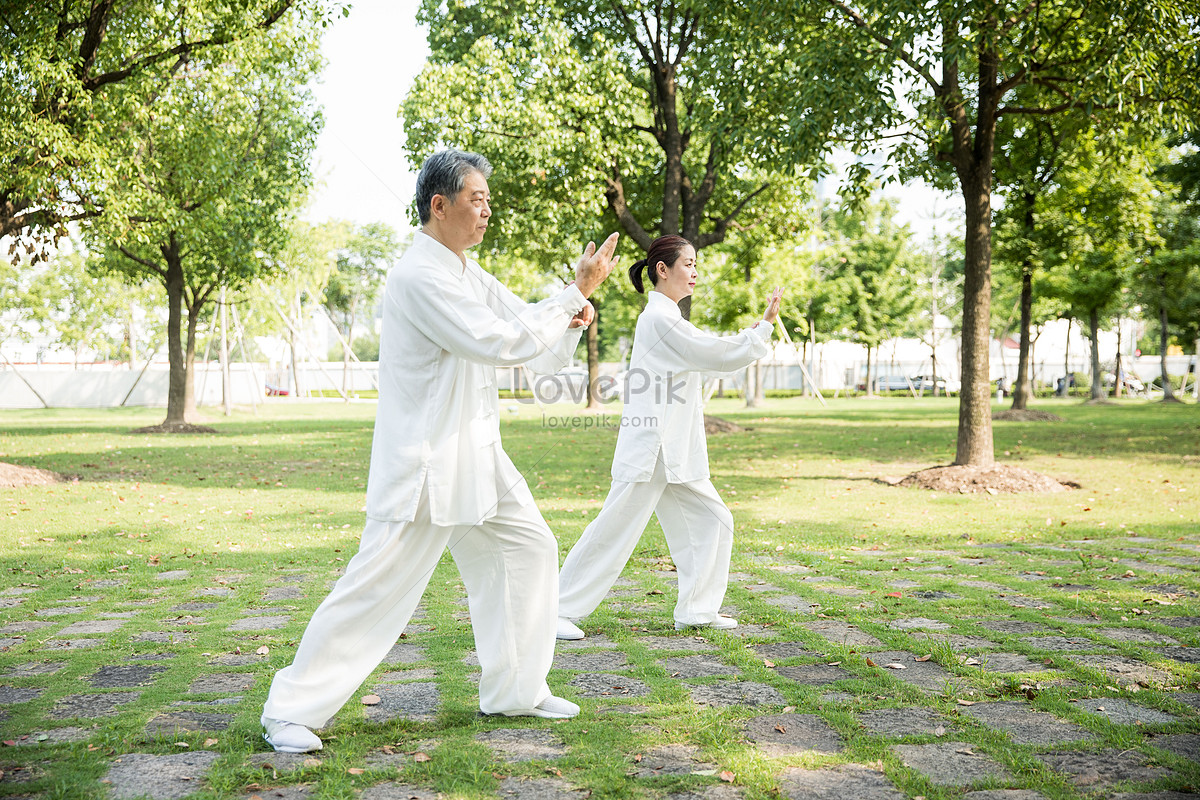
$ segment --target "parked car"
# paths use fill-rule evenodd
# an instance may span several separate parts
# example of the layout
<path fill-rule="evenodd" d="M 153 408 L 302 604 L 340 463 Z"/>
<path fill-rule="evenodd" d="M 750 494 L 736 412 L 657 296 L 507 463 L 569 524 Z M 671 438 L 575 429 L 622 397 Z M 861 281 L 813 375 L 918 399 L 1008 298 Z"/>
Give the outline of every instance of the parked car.
<path fill-rule="evenodd" d="M 939 376 L 936 381 L 937 390 L 939 394 L 949 394 L 961 392 L 961 382 L 955 379 L 950 379 Z M 932 376 L 921 375 L 911 376 L 910 379 L 915 389 L 920 393 L 927 391 L 932 393 L 934 385 L 934 380 Z"/>
<path fill-rule="evenodd" d="M 892 391 L 910 391 L 909 379 L 902 375 L 883 375 L 875 378 L 875 390 L 879 392 Z"/>
<path fill-rule="evenodd" d="M 268 383 L 266 385 L 266 396 L 289 396 L 289 389 Z"/>
<path fill-rule="evenodd" d="M 1144 383 L 1135 375 L 1127 373 L 1123 375 L 1123 392 L 1130 394 L 1136 394 L 1141 395 L 1146 393 L 1146 388 Z M 1112 391 L 1116 382 L 1115 374 L 1108 372 L 1102 374 L 1102 382 L 1105 390 Z"/>

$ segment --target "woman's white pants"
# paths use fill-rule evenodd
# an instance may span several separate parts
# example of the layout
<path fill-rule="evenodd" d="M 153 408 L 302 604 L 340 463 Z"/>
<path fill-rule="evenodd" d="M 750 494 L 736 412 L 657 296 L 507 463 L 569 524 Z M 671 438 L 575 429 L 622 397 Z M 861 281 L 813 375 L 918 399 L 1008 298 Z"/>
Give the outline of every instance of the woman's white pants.
<path fill-rule="evenodd" d="M 442 527 L 430 524 L 427 496 L 424 492 L 413 522 L 386 522 L 367 519 L 359 550 L 307 626 L 292 664 L 275 674 L 263 715 L 311 727 L 323 727 L 353 694 L 393 647 L 412 615 L 445 548 L 449 547 L 466 587 L 477 652 L 482 669 L 479 691 L 481 710 L 486 713 L 522 713 L 533 709 L 551 694 L 546 681 L 554 653 L 557 600 L 557 542 L 534 504 L 517 499 L 528 491 L 507 492 L 498 503 L 496 515 L 473 526 Z"/>
<path fill-rule="evenodd" d="M 587 616 L 600 604 L 630 558 L 653 512 L 657 515 L 677 570 L 678 598 L 674 613 L 675 622 L 686 624 L 709 624 L 716 618 L 726 593 L 733 538 L 733 518 L 709 479 L 676 484 L 668 481 L 661 458 L 650 481 L 633 483 L 614 481 L 601 511 L 568 554 L 560 571 L 558 615 L 575 621 Z"/>

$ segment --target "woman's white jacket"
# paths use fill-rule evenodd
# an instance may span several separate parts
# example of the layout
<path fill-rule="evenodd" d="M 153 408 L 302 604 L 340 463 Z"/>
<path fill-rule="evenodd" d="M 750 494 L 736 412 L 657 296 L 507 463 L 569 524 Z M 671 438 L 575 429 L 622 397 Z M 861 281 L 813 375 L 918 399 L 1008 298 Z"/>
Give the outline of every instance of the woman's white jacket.
<path fill-rule="evenodd" d="M 659 291 L 651 291 L 636 325 L 633 347 L 624 387 L 624 407 L 612 469 L 613 480 L 628 482 L 650 481 L 661 451 L 668 482 L 683 483 L 709 478 L 708 457 L 703 422 L 702 382 L 705 375 L 734 372 L 769 354 L 773 326 L 764 320 L 734 335 L 720 336 L 704 332 L 683 318 L 678 305 Z"/>

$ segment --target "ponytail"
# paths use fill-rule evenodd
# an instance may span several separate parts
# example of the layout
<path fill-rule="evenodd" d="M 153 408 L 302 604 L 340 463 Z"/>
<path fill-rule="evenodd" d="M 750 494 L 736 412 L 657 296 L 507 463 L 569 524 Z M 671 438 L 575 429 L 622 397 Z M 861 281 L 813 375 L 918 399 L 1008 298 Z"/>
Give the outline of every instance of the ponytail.
<path fill-rule="evenodd" d="M 647 258 L 637 261 L 630 267 L 628 272 L 632 285 L 638 293 L 644 293 L 644 288 L 643 279 L 641 274 L 643 269 L 648 269 L 649 265 Z M 651 279 L 653 283 L 653 274 Z"/>

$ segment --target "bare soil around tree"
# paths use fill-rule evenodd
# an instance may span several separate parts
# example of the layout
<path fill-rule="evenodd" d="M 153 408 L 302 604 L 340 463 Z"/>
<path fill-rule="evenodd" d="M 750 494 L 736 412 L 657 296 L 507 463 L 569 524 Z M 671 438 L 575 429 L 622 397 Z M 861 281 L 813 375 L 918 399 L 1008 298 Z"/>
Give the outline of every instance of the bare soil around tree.
<path fill-rule="evenodd" d="M 184 422 L 180 423 L 165 423 L 134 429 L 131 433 L 140 434 L 216 434 L 217 430 L 209 426 Z"/>
<path fill-rule="evenodd" d="M 4 462 L 0 462 L 0 488 L 19 488 L 27 486 L 43 485 L 64 482 L 68 479 L 56 472 L 39 468 L 22 466 Z"/>
<path fill-rule="evenodd" d="M 993 413 L 992 419 L 996 421 L 1031 422 L 1062 422 L 1061 417 L 1052 413 L 1033 409 L 1009 409 Z"/>
<path fill-rule="evenodd" d="M 893 484 L 902 487 L 916 487 L 942 492 L 964 494 L 980 493 L 997 494 L 1009 494 L 1035 492 L 1040 493 L 1060 492 L 1078 488 L 1080 484 L 1067 480 L 1061 480 L 1020 467 L 1000 464 L 985 466 L 954 465 L 934 467 L 913 473 Z"/>
<path fill-rule="evenodd" d="M 704 428 L 707 435 L 742 432 L 747 429 L 734 423 L 722 418 L 713 416 L 704 415 Z"/>

